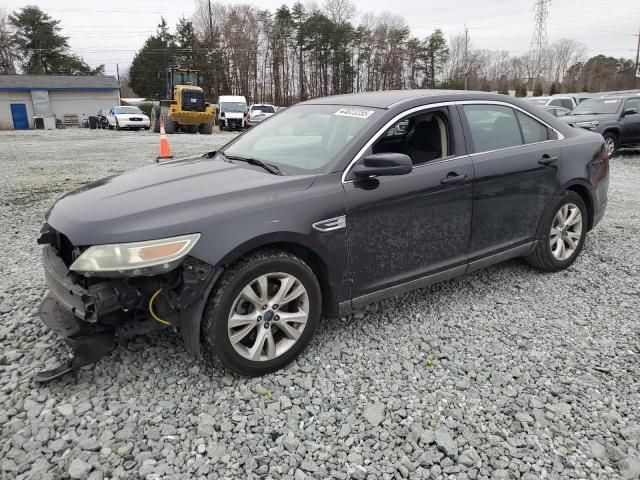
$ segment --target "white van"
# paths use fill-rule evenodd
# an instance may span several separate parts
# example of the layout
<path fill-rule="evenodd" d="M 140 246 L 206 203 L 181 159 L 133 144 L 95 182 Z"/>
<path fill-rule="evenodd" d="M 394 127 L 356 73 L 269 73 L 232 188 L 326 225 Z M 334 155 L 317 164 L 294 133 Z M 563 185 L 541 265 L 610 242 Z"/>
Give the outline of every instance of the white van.
<path fill-rule="evenodd" d="M 245 122 L 245 118 L 248 111 L 246 98 L 243 96 L 221 95 L 218 100 L 218 120 L 220 128 L 228 130 L 242 129 L 246 127 Z"/>

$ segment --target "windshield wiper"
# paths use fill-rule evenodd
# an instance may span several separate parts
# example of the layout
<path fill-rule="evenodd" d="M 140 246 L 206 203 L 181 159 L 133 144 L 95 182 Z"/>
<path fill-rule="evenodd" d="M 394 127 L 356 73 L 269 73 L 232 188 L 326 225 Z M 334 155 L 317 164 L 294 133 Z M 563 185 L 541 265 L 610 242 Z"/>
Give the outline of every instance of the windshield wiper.
<path fill-rule="evenodd" d="M 251 165 L 259 166 L 268 172 L 275 175 L 284 175 L 280 168 L 275 165 L 268 163 L 262 161 L 254 158 L 228 155 L 222 152 L 219 152 L 227 159 L 229 160 L 245 162 Z"/>

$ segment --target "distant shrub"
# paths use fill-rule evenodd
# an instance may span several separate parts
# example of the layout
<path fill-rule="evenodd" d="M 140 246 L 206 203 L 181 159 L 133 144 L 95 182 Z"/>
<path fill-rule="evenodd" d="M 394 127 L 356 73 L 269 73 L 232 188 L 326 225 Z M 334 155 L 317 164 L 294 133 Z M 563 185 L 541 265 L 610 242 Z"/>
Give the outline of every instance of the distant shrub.
<path fill-rule="evenodd" d="M 543 88 L 542 83 L 538 80 L 534 83 L 533 92 L 533 96 L 535 97 L 542 96 L 543 94 Z"/>

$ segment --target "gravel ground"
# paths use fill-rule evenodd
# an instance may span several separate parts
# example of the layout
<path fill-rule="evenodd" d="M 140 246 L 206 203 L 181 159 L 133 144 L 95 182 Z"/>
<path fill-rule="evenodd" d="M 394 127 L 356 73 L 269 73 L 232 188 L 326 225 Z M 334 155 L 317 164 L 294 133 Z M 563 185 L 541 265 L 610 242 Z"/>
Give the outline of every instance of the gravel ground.
<path fill-rule="evenodd" d="M 638 478 L 640 474 L 640 301 L 638 241 L 640 234 L 640 153 L 628 152 L 613 160 L 609 207 L 603 223 L 589 235 L 583 253 L 572 268 L 559 274 L 543 274 L 516 260 L 462 278 L 376 304 L 350 318 L 325 320 L 307 353 L 284 371 L 257 379 L 239 378 L 195 361 L 185 353 L 179 339 L 170 333 L 138 338 L 77 376 L 41 386 L 30 379 L 37 370 L 54 364 L 65 354 L 55 337 L 42 326 L 35 313 L 45 289 L 36 239 L 45 210 L 59 194 L 93 179 L 152 162 L 157 152 L 157 136 L 147 133 L 77 131 L 0 133 L 1 250 L 0 303 L 0 478 L 74 479 L 185 478 L 361 479 L 424 478 L 475 479 Z M 210 136 L 171 135 L 175 156 L 208 151 L 231 137 L 221 134 Z"/>

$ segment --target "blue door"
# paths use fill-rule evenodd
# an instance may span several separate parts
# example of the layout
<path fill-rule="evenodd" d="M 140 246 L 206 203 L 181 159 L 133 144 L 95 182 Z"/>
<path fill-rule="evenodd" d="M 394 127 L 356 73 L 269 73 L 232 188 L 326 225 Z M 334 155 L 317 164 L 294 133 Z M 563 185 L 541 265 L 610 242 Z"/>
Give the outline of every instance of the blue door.
<path fill-rule="evenodd" d="M 26 104 L 11 104 L 11 109 L 13 120 L 14 128 L 17 130 L 22 130 L 29 129 L 29 122 L 26 108 Z"/>

